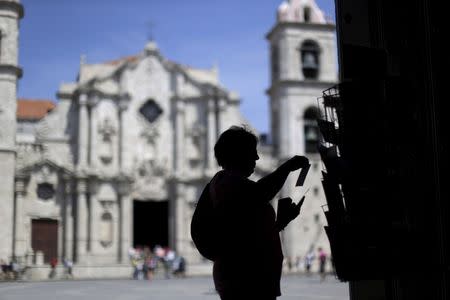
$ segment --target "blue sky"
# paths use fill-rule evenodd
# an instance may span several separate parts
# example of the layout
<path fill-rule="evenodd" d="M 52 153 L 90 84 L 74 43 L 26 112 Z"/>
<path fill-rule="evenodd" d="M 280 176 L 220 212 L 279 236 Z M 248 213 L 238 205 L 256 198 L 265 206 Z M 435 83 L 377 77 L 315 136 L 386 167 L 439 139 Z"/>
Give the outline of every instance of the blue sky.
<path fill-rule="evenodd" d="M 60 83 L 74 81 L 78 73 L 80 54 L 86 54 L 88 63 L 96 63 L 138 53 L 142 50 L 149 36 L 149 23 L 153 24 L 152 34 L 162 53 L 166 58 L 180 63 L 202 68 L 208 68 L 215 64 L 219 66 L 221 83 L 229 89 L 237 91 L 241 96 L 243 101 L 241 107 L 244 115 L 260 132 L 267 132 L 269 127 L 268 98 L 265 93 L 269 83 L 268 50 L 265 35 L 275 23 L 276 10 L 282 0 L 228 0 L 224 1 L 212 0 L 132 0 L 126 1 L 108 0 L 22 0 L 25 10 L 25 16 L 21 23 L 19 61 L 24 70 L 24 75 L 19 84 L 18 95 L 22 98 L 38 98 L 56 100 L 55 94 Z M 316 0 L 326 15 L 334 18 L 334 0 Z"/>

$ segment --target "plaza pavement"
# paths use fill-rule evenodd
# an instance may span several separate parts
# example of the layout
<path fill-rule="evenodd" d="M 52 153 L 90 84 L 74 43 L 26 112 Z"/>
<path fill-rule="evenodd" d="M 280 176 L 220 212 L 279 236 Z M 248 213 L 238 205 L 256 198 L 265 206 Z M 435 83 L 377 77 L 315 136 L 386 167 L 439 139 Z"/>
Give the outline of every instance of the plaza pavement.
<path fill-rule="evenodd" d="M 82 280 L 33 282 L 0 282 L 0 300 L 83 300 L 180 300 L 184 299 L 191 300 L 219 300 L 219 296 L 214 292 L 212 277 L 193 277 L 182 279 L 157 279 L 151 282 L 142 280 L 94 280 L 86 281 Z M 335 280 L 330 276 L 322 283 L 317 275 L 309 277 L 296 275 L 284 276 L 281 285 L 283 295 L 277 300 L 349 300 L 348 285 Z"/>

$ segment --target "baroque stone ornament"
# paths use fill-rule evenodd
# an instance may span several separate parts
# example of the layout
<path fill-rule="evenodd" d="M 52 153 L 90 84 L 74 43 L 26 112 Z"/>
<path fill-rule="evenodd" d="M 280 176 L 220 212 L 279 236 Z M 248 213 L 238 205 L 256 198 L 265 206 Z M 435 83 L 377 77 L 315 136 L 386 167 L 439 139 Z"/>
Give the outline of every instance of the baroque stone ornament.
<path fill-rule="evenodd" d="M 191 138 L 189 139 L 188 152 L 188 157 L 191 161 L 195 161 L 202 160 L 200 159 L 205 156 L 203 156 L 204 150 L 203 152 L 206 133 L 206 127 L 201 124 L 197 122 L 195 122 L 187 132 L 187 135 Z"/>
<path fill-rule="evenodd" d="M 111 162 L 113 158 L 113 152 L 112 137 L 116 134 L 116 130 L 110 119 L 111 118 L 106 117 L 99 126 L 98 131 L 100 133 L 101 139 L 99 149 L 99 156 L 102 162 L 106 164 L 111 163 Z"/>
<path fill-rule="evenodd" d="M 147 126 L 147 128 L 146 128 L 142 131 L 141 136 L 144 137 L 148 144 L 156 145 L 156 141 L 160 134 L 159 135 L 159 131 L 156 126 Z"/>
<path fill-rule="evenodd" d="M 109 247 L 113 244 L 114 228 L 113 221 L 113 217 L 111 213 L 106 211 L 104 212 L 103 212 L 100 219 L 99 228 L 99 236 L 100 244 L 105 248 Z"/>
<path fill-rule="evenodd" d="M 135 198 L 144 200 L 148 199 L 157 200 L 165 200 L 167 197 L 167 193 L 166 178 L 169 172 L 168 166 L 167 159 L 165 159 L 158 161 L 151 159 L 147 159 L 149 160 L 144 160 L 137 163 L 135 169 L 134 196 Z"/>

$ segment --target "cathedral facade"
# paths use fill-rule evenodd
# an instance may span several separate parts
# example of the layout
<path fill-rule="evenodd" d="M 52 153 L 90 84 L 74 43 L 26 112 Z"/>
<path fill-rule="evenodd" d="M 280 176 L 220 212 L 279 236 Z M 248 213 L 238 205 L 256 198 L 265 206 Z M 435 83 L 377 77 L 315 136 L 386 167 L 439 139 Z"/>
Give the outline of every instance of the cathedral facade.
<path fill-rule="evenodd" d="M 0 258 L 8 260 L 13 257 L 28 265 L 33 279 L 47 276 L 48 262 L 53 258 L 74 260 L 75 277 L 121 277 L 130 275 L 129 248 L 139 246 L 169 246 L 185 257 L 189 264 L 188 269 L 191 273 L 210 272 L 210 265 L 201 258 L 190 238 L 190 221 L 197 200 L 204 186 L 217 171 L 213 148 L 220 133 L 233 125 L 249 124 L 240 114 L 240 96 L 220 85 L 217 68 L 197 69 L 167 60 L 159 50 L 155 42 L 148 42 L 139 54 L 99 64 L 88 64 L 82 58 L 76 82 L 62 84 L 57 92 L 58 102 L 16 100 L 16 85 L 21 73 L 17 58 L 18 21 L 24 15 L 20 1 L 0 0 L 1 57 L 0 62 L 1 107 L 0 114 L 0 149 L 2 173 L 0 208 Z M 334 25 L 326 21 L 321 11 L 312 0 L 293 0 L 280 5 L 276 24 L 268 35 L 271 57 L 271 85 L 267 92 L 270 98 L 272 144 L 261 142 L 259 146 L 260 157 L 254 178 L 263 176 L 292 155 L 308 155 L 312 165 L 306 184 L 311 190 L 305 202 L 301 218 L 289 226 L 282 235 L 285 255 L 291 259 L 304 256 L 307 251 L 321 247 L 328 249 L 328 242 L 323 230 L 324 220 L 321 205 L 325 203 L 320 181 L 320 160 L 314 146 L 319 138 L 315 120 L 318 114 L 316 98 L 336 81 Z M 295 173 L 280 192 L 280 196 L 300 197 L 305 191 L 295 186 Z"/>

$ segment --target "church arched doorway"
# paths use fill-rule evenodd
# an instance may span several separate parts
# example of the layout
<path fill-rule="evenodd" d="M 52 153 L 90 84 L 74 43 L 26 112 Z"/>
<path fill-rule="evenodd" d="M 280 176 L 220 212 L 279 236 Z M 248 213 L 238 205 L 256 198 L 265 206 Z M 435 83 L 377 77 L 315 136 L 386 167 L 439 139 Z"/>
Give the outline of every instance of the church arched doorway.
<path fill-rule="evenodd" d="M 150 247 L 152 250 L 156 244 L 165 247 L 169 245 L 169 201 L 143 201 L 135 200 L 133 203 L 133 247 Z"/>

